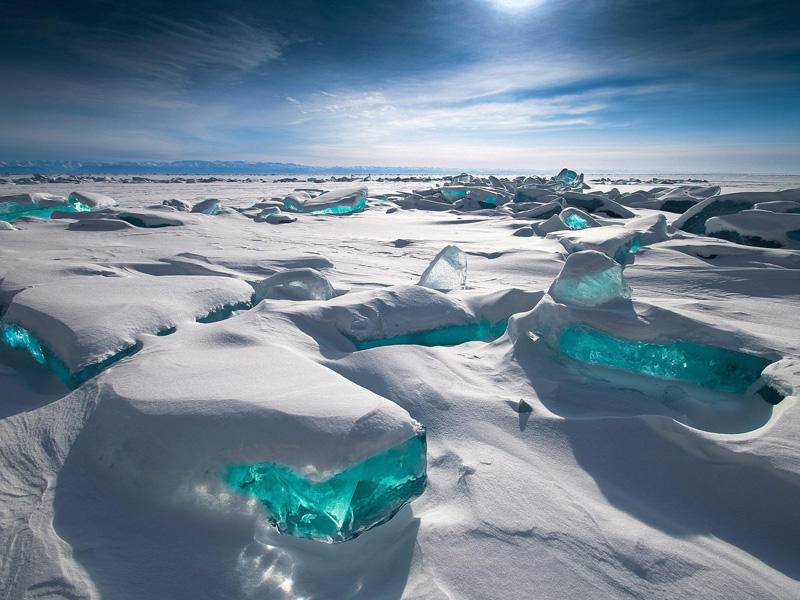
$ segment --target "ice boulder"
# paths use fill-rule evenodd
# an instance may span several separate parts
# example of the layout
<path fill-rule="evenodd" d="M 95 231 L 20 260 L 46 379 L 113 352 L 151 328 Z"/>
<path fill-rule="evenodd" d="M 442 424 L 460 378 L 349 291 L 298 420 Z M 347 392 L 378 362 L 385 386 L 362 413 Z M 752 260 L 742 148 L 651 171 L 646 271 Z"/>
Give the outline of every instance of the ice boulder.
<path fill-rule="evenodd" d="M 542 204 L 536 203 L 525 203 L 525 210 L 516 210 L 514 216 L 516 218 L 539 219 L 549 219 L 561 212 L 562 206 L 560 202 L 554 201 Z"/>
<path fill-rule="evenodd" d="M 360 212 L 366 208 L 368 191 L 366 186 L 351 186 L 338 190 L 330 191 L 315 197 L 306 199 L 301 205 L 284 198 L 284 209 L 294 212 L 301 212 L 316 215 L 329 214 L 342 215 Z"/>
<path fill-rule="evenodd" d="M 0 231 L 13 231 L 17 229 L 9 222 L 0 220 Z"/>
<path fill-rule="evenodd" d="M 24 193 L 6 196 L 0 196 L 0 221 L 10 222 L 25 217 L 33 217 L 46 219 L 51 217 L 53 213 L 59 211 L 72 213 L 90 211 L 91 207 L 78 201 L 68 200 L 62 197 L 39 193 Z"/>
<path fill-rule="evenodd" d="M 305 203 L 313 197 L 308 192 L 304 191 L 296 191 L 285 196 L 282 202 L 284 209 L 293 212 L 303 212 Z"/>
<path fill-rule="evenodd" d="M 623 299 L 630 298 L 630 289 L 624 281 L 622 265 L 603 253 L 592 250 L 575 252 L 569 255 L 560 273 L 549 289 L 550 296 L 559 303 L 572 306 L 592 307 Z"/>
<path fill-rule="evenodd" d="M 196 213 L 200 213 L 213 216 L 219 214 L 222 207 L 221 203 L 218 199 L 211 198 L 204 200 L 197 203 L 193 206 L 191 212 Z"/>
<path fill-rule="evenodd" d="M 311 300 L 327 300 L 335 296 L 335 291 L 326 277 L 317 270 L 310 268 L 296 268 L 277 273 L 259 282 L 252 283 L 254 288 L 256 302 L 265 299 L 284 299 L 300 301 Z"/>
<path fill-rule="evenodd" d="M 644 246 L 665 241 L 669 238 L 666 217 L 660 214 L 632 219 L 624 224 L 624 228 L 638 233 L 640 244 Z"/>
<path fill-rule="evenodd" d="M 419 281 L 418 285 L 440 291 L 451 291 L 465 288 L 467 275 L 467 259 L 465 253 L 455 245 L 448 245 L 437 254 L 423 273 Z"/>
<path fill-rule="evenodd" d="M 724 239 L 741 244 L 769 248 L 800 248 L 800 214 L 780 213 L 762 210 L 745 210 L 741 212 L 724 216 L 711 217 L 705 223 L 705 231 L 707 235 Z"/>
<path fill-rule="evenodd" d="M 80 203 L 88 207 L 92 210 L 96 210 L 104 208 L 110 208 L 117 205 L 116 200 L 106 195 L 94 192 L 79 192 L 75 191 L 70 193 L 69 198 L 69 203 Z"/>

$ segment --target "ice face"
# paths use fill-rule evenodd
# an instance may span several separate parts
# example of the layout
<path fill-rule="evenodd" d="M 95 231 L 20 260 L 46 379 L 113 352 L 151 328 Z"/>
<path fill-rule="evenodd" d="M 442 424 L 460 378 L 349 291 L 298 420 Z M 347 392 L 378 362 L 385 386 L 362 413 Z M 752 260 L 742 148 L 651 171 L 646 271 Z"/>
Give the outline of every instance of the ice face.
<path fill-rule="evenodd" d="M 577 360 L 643 374 L 665 379 L 686 381 L 708 388 L 725 392 L 742 393 L 758 380 L 764 368 L 771 362 L 767 359 L 726 349 L 707 346 L 679 340 L 666 343 L 659 343 L 617 338 L 583 325 L 574 325 L 561 330 L 558 341 L 559 352 Z"/>
<path fill-rule="evenodd" d="M 87 212 L 91 210 L 90 207 L 80 202 L 69 202 L 62 205 L 41 206 L 26 204 L 0 203 L 0 220 L 11 222 L 21 217 L 28 216 L 49 219 L 55 211 L 66 212 Z"/>
<path fill-rule="evenodd" d="M 40 341 L 28 330 L 18 325 L 11 323 L 4 323 L 0 329 L 0 341 L 12 348 L 26 351 L 39 364 L 48 368 L 67 386 L 73 389 L 79 387 L 82 383 L 95 376 L 116 362 L 134 353 L 140 348 L 136 345 L 131 345 L 103 361 L 86 367 L 76 373 L 71 373 L 61 360 L 54 354 L 42 345 Z"/>
<path fill-rule="evenodd" d="M 352 340 L 358 350 L 362 350 L 377 347 L 396 345 L 448 346 L 453 346 L 472 341 L 482 341 L 486 342 L 494 340 L 501 336 L 506 330 L 507 321 L 503 320 L 493 324 L 488 321 L 483 321 L 462 325 L 456 325 L 430 330 L 405 334 L 392 337 L 367 340 Z"/>
<path fill-rule="evenodd" d="M 342 215 L 355 213 L 364 210 L 367 205 L 367 200 L 365 196 L 357 200 L 352 204 L 346 205 L 331 206 L 311 211 L 310 214 L 315 215 L 323 215 L 327 214 L 336 215 Z"/>
<path fill-rule="evenodd" d="M 557 302 L 567 305 L 585 307 L 598 306 L 613 301 L 630 297 L 630 289 L 624 281 L 622 266 L 605 254 L 595 251 L 582 251 L 569 256 L 560 274 L 551 286 L 549 293 Z"/>
<path fill-rule="evenodd" d="M 257 498 L 262 504 L 271 523 L 282 533 L 332 543 L 347 541 L 370 529 L 387 521 L 405 505 L 423 492 L 426 484 L 426 433 L 422 429 L 417 435 L 397 446 L 354 465 L 320 482 L 310 481 L 294 470 L 281 465 L 269 463 L 229 466 L 224 475 L 226 483 L 237 491 Z"/>
<path fill-rule="evenodd" d="M 570 230 L 578 230 L 588 228 L 592 226 L 589 220 L 579 214 L 572 212 L 567 213 L 564 211 L 561 216 L 564 223 Z"/>
<path fill-rule="evenodd" d="M 449 291 L 462 289 L 466 286 L 467 270 L 467 259 L 463 251 L 455 245 L 449 245 L 440 251 L 422 274 L 418 285 L 440 291 Z"/>

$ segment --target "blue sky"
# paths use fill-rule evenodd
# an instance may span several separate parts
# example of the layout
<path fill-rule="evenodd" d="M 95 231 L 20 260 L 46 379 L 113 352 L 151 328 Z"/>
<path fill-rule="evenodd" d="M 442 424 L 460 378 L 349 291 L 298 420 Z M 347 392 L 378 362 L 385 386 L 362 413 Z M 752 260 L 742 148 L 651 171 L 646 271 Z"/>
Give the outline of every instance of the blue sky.
<path fill-rule="evenodd" d="M 112 160 L 235 159 L 292 162 L 317 165 L 377 165 L 533 169 L 550 169 L 565 165 L 588 170 L 800 173 L 800 6 L 797 2 L 714 1 L 696 2 L 513 0 L 426 0 L 385 2 L 232 0 L 228 2 L 114 2 L 110 1 L 50 2 L 4 5 L 0 30 L 0 159 Z"/>

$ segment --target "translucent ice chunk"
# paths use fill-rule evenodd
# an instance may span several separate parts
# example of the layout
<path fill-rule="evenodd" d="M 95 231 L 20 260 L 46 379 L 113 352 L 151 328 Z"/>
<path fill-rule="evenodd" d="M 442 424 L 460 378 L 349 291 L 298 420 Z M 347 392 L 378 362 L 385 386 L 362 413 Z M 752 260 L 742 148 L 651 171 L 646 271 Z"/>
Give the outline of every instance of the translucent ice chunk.
<path fill-rule="evenodd" d="M 426 484 L 426 434 L 422 429 L 418 434 L 400 445 L 366 459 L 322 481 L 310 481 L 291 468 L 271 463 L 235 465 L 228 467 L 224 475 L 225 480 L 233 489 L 257 498 L 262 504 L 271 523 L 282 533 L 332 543 L 349 540 L 369 529 L 387 521 L 405 505 L 423 492 Z"/>
<path fill-rule="evenodd" d="M 549 293 L 557 302 L 567 305 L 585 307 L 598 306 L 615 300 L 630 298 L 630 290 L 624 280 L 622 266 L 602 252 L 590 250 L 575 253 L 568 256 L 567 260 L 559 275 L 551 286 Z"/>
<path fill-rule="evenodd" d="M 721 348 L 706 346 L 679 340 L 666 343 L 659 343 L 617 338 L 583 325 L 566 327 L 560 334 L 558 342 L 560 352 L 578 360 L 666 379 L 686 381 L 705 387 L 725 392 L 742 393 L 760 377 L 761 373 L 770 361 L 761 357 Z"/>
<path fill-rule="evenodd" d="M 418 285 L 441 291 L 448 291 L 462 289 L 466 286 L 467 270 L 467 258 L 463 251 L 455 245 L 448 245 L 436 255 L 422 275 Z"/>
<path fill-rule="evenodd" d="M 2 327 L 2 341 L 11 348 L 26 350 L 37 362 L 43 365 L 46 363 L 44 351 L 37 339 L 27 330 L 15 324 L 5 323 Z"/>
<path fill-rule="evenodd" d="M 259 282 L 252 283 L 255 290 L 255 298 L 257 302 L 266 299 L 283 299 L 304 301 L 309 300 L 327 300 L 333 298 L 335 294 L 334 289 L 326 277 L 316 270 L 309 268 L 296 268 L 277 273 Z"/>
<path fill-rule="evenodd" d="M 377 347 L 396 345 L 453 346 L 472 341 L 482 341 L 486 342 L 494 340 L 504 334 L 508 321 L 503 320 L 493 324 L 485 320 L 475 323 L 471 323 L 463 325 L 454 325 L 431 330 L 409 333 L 388 338 L 383 338 L 368 340 L 352 340 L 358 350 L 362 350 Z"/>
<path fill-rule="evenodd" d="M 567 185 L 573 184 L 578 178 L 578 174 L 574 171 L 565 168 L 560 171 L 556 177 L 557 180 Z"/>

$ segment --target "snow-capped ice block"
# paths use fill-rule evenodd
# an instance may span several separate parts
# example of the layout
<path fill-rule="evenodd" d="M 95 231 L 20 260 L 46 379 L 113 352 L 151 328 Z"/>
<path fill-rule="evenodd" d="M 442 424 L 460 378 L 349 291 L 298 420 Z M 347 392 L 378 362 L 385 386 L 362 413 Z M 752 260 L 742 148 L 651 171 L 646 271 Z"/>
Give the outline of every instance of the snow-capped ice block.
<path fill-rule="evenodd" d="M 559 216 L 568 229 L 573 230 L 578 230 L 600 226 L 600 224 L 593 218 L 582 210 L 572 207 L 567 207 L 561 211 Z"/>
<path fill-rule="evenodd" d="M 590 213 L 601 213 L 613 218 L 631 218 L 635 216 L 633 212 L 619 203 L 604 196 L 597 194 L 584 194 L 572 191 L 562 192 L 562 199 L 565 205 L 573 206 Z"/>
<path fill-rule="evenodd" d="M 517 210 L 514 215 L 515 218 L 539 219 L 549 219 L 554 216 L 559 214 L 562 210 L 561 202 L 553 201 L 544 204 L 532 203 L 523 206 L 529 206 L 531 207 L 524 210 Z"/>
<path fill-rule="evenodd" d="M 545 186 L 534 184 L 534 185 L 521 186 L 515 191 L 514 200 L 515 203 L 537 202 L 548 202 L 553 201 L 556 197 L 552 186 Z"/>
<path fill-rule="evenodd" d="M 260 213 L 256 214 L 254 218 L 254 222 L 264 222 L 270 224 L 277 224 L 290 223 L 295 221 L 298 219 L 282 212 L 277 206 L 272 206 L 263 209 Z"/>
<path fill-rule="evenodd" d="M 4 221 L 0 218 L 0 231 L 13 231 L 17 229 L 9 222 L 5 221 Z"/>
<path fill-rule="evenodd" d="M 422 427 L 404 409 L 280 343 L 263 321 L 270 316 L 266 312 L 245 314 L 242 319 L 205 327 L 182 328 L 168 337 L 152 338 L 134 360 L 121 362 L 95 380 L 93 392 L 100 400 L 86 427 L 85 461 L 98 479 L 146 502 L 251 518 L 267 517 L 284 533 L 331 541 L 342 541 L 387 520 L 404 504 L 423 491 L 425 483 L 425 441 Z"/>
<path fill-rule="evenodd" d="M 452 325 L 430 330 L 413 332 L 387 338 L 367 339 L 360 340 L 350 339 L 359 351 L 371 348 L 396 345 L 419 345 L 431 347 L 436 346 L 454 346 L 473 341 L 480 341 L 487 342 L 495 340 L 505 333 L 507 323 L 505 319 L 492 324 L 487 320 L 482 320 L 478 322 L 459 325 Z"/>
<path fill-rule="evenodd" d="M 135 344 L 127 347 L 98 363 L 94 363 L 75 372 L 71 372 L 64 363 L 48 348 L 41 343 L 30 331 L 13 323 L 3 323 L 0 327 L 0 342 L 12 348 L 27 352 L 37 363 L 50 369 L 63 384 L 74 389 L 120 360 L 135 353 L 139 349 Z"/>
<path fill-rule="evenodd" d="M 720 186 L 694 186 L 684 185 L 672 188 L 668 187 L 658 187 L 646 191 L 642 190 L 620 197 L 619 202 L 629 207 L 642 208 L 647 208 L 682 214 L 698 203 L 720 193 Z"/>
<path fill-rule="evenodd" d="M 792 189 L 779 192 L 745 192 L 726 194 L 709 198 L 695 205 L 673 222 L 673 226 L 678 229 L 699 235 L 705 235 L 705 223 L 710 217 L 728 215 L 752 208 L 756 204 L 771 201 L 800 201 L 800 189 Z"/>
<path fill-rule="evenodd" d="M 142 210 L 132 210 L 120 211 L 115 217 L 136 227 L 145 228 L 159 228 L 184 225 L 187 216 L 172 216 L 157 211 L 141 209 Z"/>
<path fill-rule="evenodd" d="M 711 217 L 705 223 L 706 235 L 719 238 L 745 245 L 769 248 L 800 248 L 800 214 L 779 213 L 763 210 L 745 210 L 738 213 L 717 217 Z"/>
<path fill-rule="evenodd" d="M 335 291 L 326 277 L 317 270 L 310 268 L 296 268 L 277 273 L 261 281 L 251 283 L 255 291 L 255 300 L 260 301 L 264 299 L 284 299 L 300 301 L 313 300 L 327 300 L 335 296 Z"/>
<path fill-rule="evenodd" d="M 771 362 L 764 358 L 722 348 L 717 348 L 679 340 L 666 343 L 649 342 L 619 338 L 583 325 L 573 325 L 562 329 L 558 339 L 558 348 L 560 352 L 577 360 L 665 379 L 684 381 L 723 392 L 742 393 L 758 380 L 763 370 Z"/>
<path fill-rule="evenodd" d="M 76 200 L 67 200 L 61 197 L 38 193 L 24 193 L 8 196 L 0 196 L 0 220 L 8 222 L 14 221 L 22 217 L 35 217 L 49 219 L 56 211 L 74 213 L 92 210 L 90 206 Z"/>
<path fill-rule="evenodd" d="M 116 200 L 104 194 L 93 192 L 83 192 L 75 191 L 70 193 L 69 198 L 69 203 L 79 203 L 89 207 L 92 210 L 98 210 L 104 208 L 110 208 L 117 205 Z"/>
<path fill-rule="evenodd" d="M 205 214 L 213 216 L 218 214 L 222 207 L 221 203 L 218 199 L 210 198 L 205 200 L 204 200 L 197 203 L 192 207 L 191 212 Z"/>
<path fill-rule="evenodd" d="M 548 234 L 548 238 L 552 237 L 558 239 L 568 252 L 572 253 L 584 250 L 595 250 L 605 253 L 621 264 L 628 262 L 629 256 L 636 253 L 641 245 L 641 236 L 639 232 L 625 227 L 615 226 L 603 226 L 576 231 L 566 232 L 557 232 Z"/>
<path fill-rule="evenodd" d="M 364 186 L 350 186 L 342 189 L 327 192 L 315 197 L 306 199 L 301 205 L 292 201 L 288 197 L 284 199 L 284 207 L 287 211 L 308 213 L 314 215 L 321 215 L 325 214 L 342 215 L 359 212 L 365 209 L 367 205 L 368 188 Z"/>
<path fill-rule="evenodd" d="M 451 291 L 465 288 L 467 276 L 467 259 L 465 253 L 455 245 L 448 245 L 437 254 L 423 273 L 419 281 L 418 285 L 440 291 Z"/>
<path fill-rule="evenodd" d="M 566 185 L 571 185 L 578 180 L 578 173 L 567 168 L 563 168 L 556 176 L 555 179 Z"/>
<path fill-rule="evenodd" d="M 169 199 L 167 200 L 163 200 L 162 203 L 164 206 L 168 206 L 173 208 L 179 211 L 186 212 L 190 212 L 193 206 L 188 201 L 180 199 Z"/>
<path fill-rule="evenodd" d="M 594 250 L 575 252 L 569 255 L 560 273 L 549 289 L 550 296 L 559 303 L 573 306 L 590 307 L 602 305 L 617 300 L 630 298 L 630 289 L 624 281 L 623 270 L 620 264 L 605 254 Z"/>
<path fill-rule="evenodd" d="M 273 215 L 277 215 L 281 213 L 280 209 L 276 206 L 272 206 L 265 208 L 259 213 L 255 216 L 254 221 L 258 222 L 262 222 L 266 221 L 267 217 Z"/>
<path fill-rule="evenodd" d="M 11 299 L 2 321 L 24 327 L 46 348 L 62 361 L 72 375 L 105 361 L 136 346 L 142 335 L 153 334 L 182 323 L 201 321 L 236 307 L 250 305 L 254 289 L 247 283 L 230 277 L 196 276 L 70 276 L 28 287 L 16 293 L 8 289 Z M 12 286 L 16 275 L 12 272 L 0 285 L 0 295 L 6 295 L 6 286 Z"/>
<path fill-rule="evenodd" d="M 294 191 L 283 198 L 283 205 L 284 209 L 293 212 L 303 212 L 304 207 L 306 202 L 313 197 L 308 192 L 302 191 Z"/>
<path fill-rule="evenodd" d="M 330 543 L 347 541 L 370 529 L 387 521 L 405 505 L 424 491 L 426 482 L 426 443 L 424 429 L 403 443 L 352 466 L 322 481 L 311 481 L 289 467 L 268 463 L 229 466 L 224 477 L 234 490 L 257 498 L 264 507 L 269 521 L 282 533 Z"/>
<path fill-rule="evenodd" d="M 752 207 L 757 210 L 764 210 L 779 213 L 800 213 L 800 202 L 792 201 L 769 201 L 756 204 Z"/>
<path fill-rule="evenodd" d="M 666 217 L 661 214 L 656 214 L 629 220 L 624 225 L 625 228 L 638 234 L 641 245 L 648 245 L 665 241 L 669 238 Z"/>

